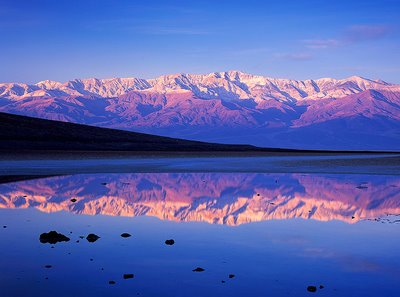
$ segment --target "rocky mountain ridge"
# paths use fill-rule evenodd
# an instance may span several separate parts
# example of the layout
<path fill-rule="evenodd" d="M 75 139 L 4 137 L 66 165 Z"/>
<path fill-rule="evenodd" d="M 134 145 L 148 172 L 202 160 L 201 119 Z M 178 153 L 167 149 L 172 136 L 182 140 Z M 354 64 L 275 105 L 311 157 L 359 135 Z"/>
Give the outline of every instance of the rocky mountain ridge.
<path fill-rule="evenodd" d="M 248 74 L 238 71 L 229 71 L 206 74 L 178 74 L 161 76 L 154 79 L 124 78 L 100 79 L 77 79 L 63 83 L 47 80 L 32 85 L 12 83 L 0 83 L 0 111 L 17 114 L 49 119 L 150 133 L 160 135 L 197 140 L 228 143 L 245 143 L 260 146 L 306 149 L 359 149 L 400 150 L 400 85 L 391 84 L 378 80 L 372 80 L 355 76 L 340 80 L 328 78 L 301 81 L 286 79 L 278 79 Z"/>

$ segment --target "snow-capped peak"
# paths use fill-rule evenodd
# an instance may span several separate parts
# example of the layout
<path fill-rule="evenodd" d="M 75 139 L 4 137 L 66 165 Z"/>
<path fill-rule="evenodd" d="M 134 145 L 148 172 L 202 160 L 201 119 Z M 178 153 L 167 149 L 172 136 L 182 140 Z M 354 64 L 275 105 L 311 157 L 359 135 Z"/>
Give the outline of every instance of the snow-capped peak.
<path fill-rule="evenodd" d="M 246 73 L 238 70 L 231 70 L 223 72 L 214 72 L 206 74 L 190 74 L 180 73 L 160 76 L 156 78 L 147 80 L 133 77 L 100 79 L 96 78 L 76 79 L 63 83 L 50 80 L 45 80 L 32 85 L 13 83 L 0 84 L 0 96 L 4 98 L 15 99 L 38 96 L 52 96 L 56 94 L 63 94 L 67 96 L 91 96 L 104 98 L 121 96 L 129 92 L 145 90 L 159 93 L 189 91 L 193 92 L 195 96 L 206 99 L 217 98 L 224 100 L 247 99 L 252 99 L 258 102 L 269 99 L 292 102 L 300 100 L 327 98 L 338 98 L 370 89 L 399 89 L 399 85 L 393 85 L 380 81 L 375 81 L 358 76 L 354 76 L 344 79 L 323 78 L 314 80 L 305 80 L 279 79 Z M 43 89 L 47 92 L 37 92 Z"/>

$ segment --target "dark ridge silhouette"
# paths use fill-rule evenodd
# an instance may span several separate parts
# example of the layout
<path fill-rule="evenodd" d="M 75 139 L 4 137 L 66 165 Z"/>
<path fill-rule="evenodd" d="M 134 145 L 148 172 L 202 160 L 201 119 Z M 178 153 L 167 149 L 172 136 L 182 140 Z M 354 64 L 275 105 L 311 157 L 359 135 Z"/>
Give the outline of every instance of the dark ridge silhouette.
<path fill-rule="evenodd" d="M 91 126 L 65 122 L 23 116 L 4 113 L 0 113 L 0 150 L 15 151 L 21 150 L 25 151 L 38 150 L 63 151 L 120 151 L 165 152 L 182 151 L 193 152 L 232 151 L 245 152 L 250 151 L 266 151 L 263 149 L 248 145 L 228 145 L 185 140 L 140 133 Z"/>
<path fill-rule="evenodd" d="M 97 152 L 199 152 L 226 152 L 263 153 L 372 153 L 369 151 L 354 151 L 302 150 L 278 148 L 264 148 L 248 145 L 238 145 L 211 143 L 179 139 L 121 130 L 97 127 L 86 125 L 50 120 L 36 118 L 18 115 L 3 113 L 0 112 L 0 151 L 13 153 L 24 152 L 44 151 L 57 152 Z"/>

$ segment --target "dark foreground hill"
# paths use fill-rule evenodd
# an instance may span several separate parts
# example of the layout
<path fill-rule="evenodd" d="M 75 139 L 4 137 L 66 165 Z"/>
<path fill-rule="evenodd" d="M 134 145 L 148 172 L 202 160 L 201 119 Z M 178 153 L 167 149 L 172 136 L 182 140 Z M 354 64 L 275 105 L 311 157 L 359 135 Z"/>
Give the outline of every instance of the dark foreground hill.
<path fill-rule="evenodd" d="M 49 120 L 35 118 L 4 113 L 0 113 L 0 150 L 15 151 L 47 150 L 54 151 L 107 151 L 160 152 L 211 152 L 216 151 L 225 152 L 250 152 L 273 151 L 288 151 L 286 150 L 277 150 L 263 149 L 248 145 L 227 145 L 177 139 L 146 134 L 113 129 L 101 128 L 92 126 Z"/>
<path fill-rule="evenodd" d="M 44 151 L 59 152 L 128 152 L 152 153 L 163 152 L 170 153 L 174 152 L 181 153 L 187 152 L 198 153 L 222 153 L 224 156 L 224 152 L 251 153 L 304 154 L 316 154 L 381 153 L 397 153 L 399 152 L 357 151 L 311 150 L 300 150 L 280 148 L 264 148 L 248 145 L 239 145 L 223 144 L 193 141 L 134 132 L 92 126 L 37 118 L 4 113 L 0 113 L 0 151 L 11 153 Z"/>

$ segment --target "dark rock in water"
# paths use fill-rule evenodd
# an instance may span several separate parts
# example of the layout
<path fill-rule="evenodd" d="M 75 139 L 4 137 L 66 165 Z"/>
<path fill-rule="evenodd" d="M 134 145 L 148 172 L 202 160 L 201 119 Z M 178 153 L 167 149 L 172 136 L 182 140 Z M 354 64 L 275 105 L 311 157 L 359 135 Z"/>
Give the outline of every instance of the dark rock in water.
<path fill-rule="evenodd" d="M 354 215 L 353 217 L 352 215 L 352 219 L 355 219 Z"/>
<path fill-rule="evenodd" d="M 101 183 L 101 185 L 108 185 L 106 184 L 108 183 L 105 182 Z"/>
<path fill-rule="evenodd" d="M 165 241 L 165 244 L 168 245 L 172 245 L 176 242 L 172 239 L 169 239 Z"/>
<path fill-rule="evenodd" d="M 360 185 L 360 186 L 355 187 L 358 189 L 369 189 L 367 188 L 369 187 L 365 186 Z"/>
<path fill-rule="evenodd" d="M 55 244 L 59 242 L 67 242 L 71 239 L 66 236 L 62 234 L 55 231 L 49 231 L 51 232 L 41 234 L 39 239 L 41 243 L 46 243 Z"/>
<path fill-rule="evenodd" d="M 78 199 L 73 198 L 69 201 L 74 202 L 78 201 L 76 200 Z"/>
<path fill-rule="evenodd" d="M 129 279 L 134 278 L 134 274 L 124 274 L 123 277 L 125 279 Z"/>
<path fill-rule="evenodd" d="M 79 236 L 79 238 L 84 239 L 85 236 Z"/>
<path fill-rule="evenodd" d="M 322 285 L 320 285 L 319 288 L 322 289 L 325 287 Z"/>
<path fill-rule="evenodd" d="M 191 271 L 196 272 L 202 272 L 206 270 L 200 267 L 198 267 L 194 269 Z"/>
<path fill-rule="evenodd" d="M 307 291 L 312 292 L 316 292 L 317 290 L 316 286 L 308 286 L 307 289 Z"/>
<path fill-rule="evenodd" d="M 8 227 L 4 225 L 3 228 L 7 228 Z"/>
<path fill-rule="evenodd" d="M 221 283 L 225 283 L 224 279 L 223 281 L 222 279 Z"/>
<path fill-rule="evenodd" d="M 96 241 L 100 238 L 98 235 L 92 233 L 90 234 L 86 237 L 87 241 L 92 243 Z"/>
<path fill-rule="evenodd" d="M 93 258 L 90 258 L 90 261 L 93 261 Z"/>
<path fill-rule="evenodd" d="M 229 274 L 229 277 L 230 279 L 235 277 L 235 275 L 233 274 Z"/>
<path fill-rule="evenodd" d="M 110 279 L 109 284 L 112 285 L 116 284 L 116 282 L 112 280 L 111 281 Z"/>
<path fill-rule="evenodd" d="M 131 237 L 131 234 L 127 233 L 123 233 L 122 232 L 121 237 L 126 238 Z"/>
<path fill-rule="evenodd" d="M 43 267 L 48 268 L 52 268 L 52 265 L 46 265 Z"/>
<path fill-rule="evenodd" d="M 257 196 L 260 196 L 259 192 L 258 194 L 257 192 Z"/>

